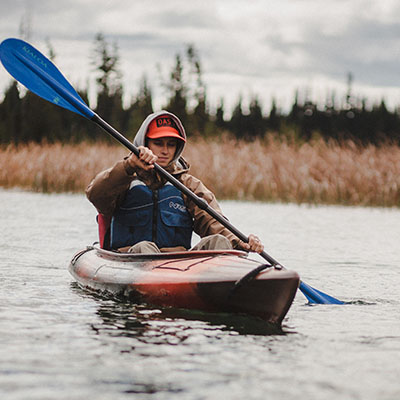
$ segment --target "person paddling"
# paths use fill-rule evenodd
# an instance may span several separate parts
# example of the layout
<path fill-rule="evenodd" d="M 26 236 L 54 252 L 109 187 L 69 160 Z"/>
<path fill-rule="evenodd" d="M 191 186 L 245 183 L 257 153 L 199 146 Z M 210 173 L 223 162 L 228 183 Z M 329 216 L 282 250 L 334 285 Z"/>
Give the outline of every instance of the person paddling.
<path fill-rule="evenodd" d="M 132 153 L 112 167 L 98 174 L 87 187 L 86 195 L 102 216 L 111 220 L 106 247 L 115 250 L 137 253 L 154 253 L 172 251 L 197 250 L 219 250 L 236 249 L 261 253 L 265 247 L 256 235 L 250 234 L 248 243 L 243 242 L 171 184 L 157 174 L 154 168 L 154 162 L 165 169 L 218 212 L 222 213 L 219 205 L 214 195 L 200 180 L 188 173 L 190 164 L 181 156 L 187 140 L 184 127 L 177 116 L 167 111 L 163 110 L 149 115 L 143 122 L 134 139 L 134 144 L 140 151 L 139 158 Z M 192 247 L 191 242 L 193 231 L 202 238 L 198 244 Z"/>

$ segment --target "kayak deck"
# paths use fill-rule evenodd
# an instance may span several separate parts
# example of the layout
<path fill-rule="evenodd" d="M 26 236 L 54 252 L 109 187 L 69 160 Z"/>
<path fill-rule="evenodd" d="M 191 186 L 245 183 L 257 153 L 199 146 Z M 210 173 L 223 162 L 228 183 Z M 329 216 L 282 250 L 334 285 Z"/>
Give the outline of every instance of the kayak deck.
<path fill-rule="evenodd" d="M 70 272 L 81 287 L 127 298 L 137 302 L 146 302 L 154 305 L 193 309 L 212 312 L 224 312 L 243 313 L 259 317 L 271 323 L 280 324 L 288 311 L 295 295 L 299 284 L 299 277 L 296 272 L 265 265 L 247 258 L 247 253 L 235 250 L 225 251 L 198 251 L 150 254 L 121 253 L 104 250 L 97 247 L 90 246 L 74 255 L 69 266 Z"/>

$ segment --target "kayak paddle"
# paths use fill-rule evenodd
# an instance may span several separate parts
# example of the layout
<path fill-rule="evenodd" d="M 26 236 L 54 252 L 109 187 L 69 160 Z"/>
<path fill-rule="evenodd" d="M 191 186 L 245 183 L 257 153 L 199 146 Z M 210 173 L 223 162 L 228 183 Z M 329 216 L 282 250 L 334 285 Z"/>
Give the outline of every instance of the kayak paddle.
<path fill-rule="evenodd" d="M 89 108 L 79 95 L 54 64 L 44 55 L 24 40 L 10 38 L 3 41 L 0 46 L 0 58 L 6 70 L 17 80 L 37 95 L 52 103 L 81 115 L 97 124 L 138 157 L 140 151 L 126 138 Z M 244 242 L 248 242 L 248 237 L 232 225 L 228 220 L 215 210 L 204 200 L 191 191 L 173 176 L 156 163 L 154 169 L 193 201 L 199 207 L 205 211 Z M 300 289 L 310 303 L 321 304 L 344 304 L 341 301 L 319 291 L 301 281 Z M 260 255 L 274 267 L 284 267 L 264 251 Z"/>

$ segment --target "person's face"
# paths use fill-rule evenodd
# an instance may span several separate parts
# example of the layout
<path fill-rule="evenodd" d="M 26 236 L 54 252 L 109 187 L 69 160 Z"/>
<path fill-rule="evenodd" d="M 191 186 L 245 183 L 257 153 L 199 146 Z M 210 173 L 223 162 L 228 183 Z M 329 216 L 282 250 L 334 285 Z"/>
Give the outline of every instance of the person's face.
<path fill-rule="evenodd" d="M 166 138 L 148 139 L 148 148 L 158 157 L 156 163 L 163 167 L 168 166 L 173 159 L 177 148 L 177 143 L 178 139 L 175 138 L 165 137 Z"/>

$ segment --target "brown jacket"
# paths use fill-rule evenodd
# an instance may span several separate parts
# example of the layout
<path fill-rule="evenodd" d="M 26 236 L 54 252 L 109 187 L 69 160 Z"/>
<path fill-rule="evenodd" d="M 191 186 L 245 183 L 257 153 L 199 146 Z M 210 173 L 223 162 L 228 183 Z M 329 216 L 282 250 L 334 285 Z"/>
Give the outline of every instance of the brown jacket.
<path fill-rule="evenodd" d="M 99 212 L 107 216 L 112 216 L 114 212 L 122 202 L 127 191 L 132 181 L 138 178 L 144 182 L 150 189 L 155 190 L 161 187 L 165 184 L 165 180 L 153 171 L 149 172 L 141 171 L 138 175 L 130 166 L 127 159 L 118 162 L 112 167 L 98 174 L 89 185 L 86 190 L 86 195 Z M 230 240 L 234 248 L 242 249 L 240 240 L 232 233 L 221 224 L 209 215 L 206 211 L 201 209 L 187 196 L 183 195 L 187 209 L 194 221 L 194 232 L 201 237 L 217 234 L 222 234 Z M 179 162 L 171 164 L 166 170 L 182 182 L 187 187 L 198 196 L 204 199 L 214 209 L 222 214 L 220 207 L 213 193 L 198 179 L 188 173 L 189 165 L 181 156 Z"/>

